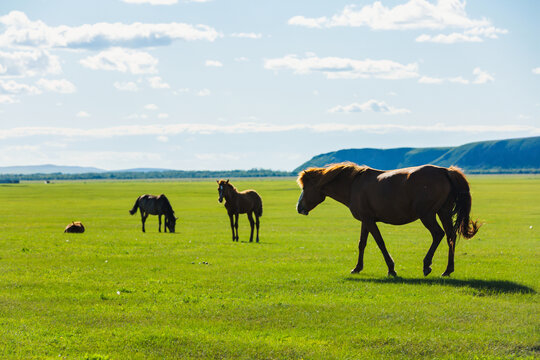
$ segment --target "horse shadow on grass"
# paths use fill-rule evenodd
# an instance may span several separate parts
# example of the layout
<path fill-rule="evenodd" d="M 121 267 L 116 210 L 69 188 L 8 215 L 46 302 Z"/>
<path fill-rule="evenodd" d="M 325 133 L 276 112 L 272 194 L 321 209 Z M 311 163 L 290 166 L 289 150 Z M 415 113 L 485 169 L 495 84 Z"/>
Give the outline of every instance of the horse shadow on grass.
<path fill-rule="evenodd" d="M 504 280 L 461 279 L 443 278 L 405 278 L 399 277 L 377 278 L 362 278 L 349 276 L 345 278 L 346 281 L 372 283 L 385 284 L 425 285 L 432 285 L 447 286 L 459 288 L 468 288 L 476 291 L 478 295 L 516 294 L 537 294 L 533 288 L 515 282 Z"/>

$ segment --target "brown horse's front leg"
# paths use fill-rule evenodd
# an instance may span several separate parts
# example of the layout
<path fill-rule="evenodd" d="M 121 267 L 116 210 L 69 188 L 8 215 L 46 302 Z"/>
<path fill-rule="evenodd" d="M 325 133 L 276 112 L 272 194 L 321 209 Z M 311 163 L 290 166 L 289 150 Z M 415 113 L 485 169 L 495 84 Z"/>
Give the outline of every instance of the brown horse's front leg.
<path fill-rule="evenodd" d="M 351 273 L 357 273 L 363 270 L 363 263 L 364 251 L 366 246 L 369 233 L 367 227 L 364 222 L 362 222 L 361 233 L 359 242 L 358 246 L 359 252 L 358 261 L 356 266 L 352 271 L 351 269 Z"/>
<path fill-rule="evenodd" d="M 158 227 L 158 232 L 161 232 L 161 226 L 162 222 L 161 217 L 163 215 L 159 214 L 158 215 L 159 224 Z"/>
<path fill-rule="evenodd" d="M 233 214 L 231 213 L 227 214 L 229 215 L 230 221 L 230 225 L 232 232 L 232 240 L 234 243 L 235 239 L 235 231 L 233 218 Z"/>
<path fill-rule="evenodd" d="M 248 212 L 247 214 L 251 229 L 250 236 L 250 242 L 253 242 L 253 237 L 255 222 L 254 220 L 251 212 Z"/>
<path fill-rule="evenodd" d="M 374 221 L 365 222 L 369 231 L 373 236 L 376 242 L 382 253 L 388 268 L 388 275 L 393 276 L 397 276 L 397 275 L 394 269 L 395 263 L 390 255 L 387 250 L 381 234 L 375 222 Z"/>

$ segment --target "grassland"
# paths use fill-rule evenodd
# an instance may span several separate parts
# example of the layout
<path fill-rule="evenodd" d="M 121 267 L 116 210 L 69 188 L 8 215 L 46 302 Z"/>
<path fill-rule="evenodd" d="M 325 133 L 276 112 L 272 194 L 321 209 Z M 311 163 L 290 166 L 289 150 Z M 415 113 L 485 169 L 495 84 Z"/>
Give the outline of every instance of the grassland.
<path fill-rule="evenodd" d="M 419 222 L 399 227 L 381 225 L 381 231 L 396 263 L 397 278 L 387 278 L 385 262 L 371 237 L 368 243 L 363 273 L 355 275 L 348 274 L 355 264 L 360 225 L 343 206 L 328 198 L 307 217 L 296 215 L 295 206 L 299 191 L 293 179 L 234 181 L 238 189 L 256 188 L 264 201 L 260 243 L 247 243 L 250 228 L 244 215 L 240 221 L 240 243 L 233 243 L 224 206 L 217 202 L 216 182 L 113 182 L 27 183 L 0 187 L 0 359 L 64 358 L 79 359 L 223 358 L 238 359 L 363 359 L 511 359 L 540 357 L 540 177 L 500 176 L 496 177 L 471 177 L 474 216 L 486 222 L 475 239 L 458 241 L 455 272 L 449 280 L 438 276 L 445 270 L 447 247 L 443 243 L 435 256 L 432 276 L 422 277 L 422 260 L 431 242 L 429 234 Z M 148 218 L 145 235 L 141 231 L 140 217 L 127 214 L 138 195 L 145 193 L 166 193 L 180 219 L 176 234 L 157 233 L 157 217 Z M 82 220 L 88 230 L 83 234 L 63 234 L 63 227 L 73 220 Z"/>

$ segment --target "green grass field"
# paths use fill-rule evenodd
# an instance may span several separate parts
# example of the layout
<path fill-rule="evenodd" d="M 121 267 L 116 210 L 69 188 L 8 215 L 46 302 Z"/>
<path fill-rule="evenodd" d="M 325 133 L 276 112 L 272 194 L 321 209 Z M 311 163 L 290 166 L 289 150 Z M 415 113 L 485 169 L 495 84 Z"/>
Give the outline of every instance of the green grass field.
<path fill-rule="evenodd" d="M 296 214 L 295 205 L 300 192 L 294 179 L 233 181 L 239 190 L 254 188 L 262 195 L 261 243 L 248 243 L 249 225 L 246 216 L 240 217 L 240 242 L 233 244 L 225 208 L 217 202 L 216 182 L 114 182 L 28 183 L 0 186 L 0 358 L 5 359 L 128 359 L 172 358 L 285 359 L 509 359 L 540 358 L 540 177 L 514 176 L 470 177 L 473 199 L 473 215 L 485 223 L 475 238 L 457 242 L 456 271 L 450 279 L 439 277 L 446 267 L 447 245 L 443 242 L 435 255 L 432 275 L 422 276 L 422 261 L 432 241 L 428 231 L 418 222 L 404 226 L 379 226 L 395 263 L 399 278 L 388 278 L 382 255 L 370 236 L 362 274 L 348 274 L 356 263 L 360 225 L 344 206 L 328 198 L 307 217 Z M 157 232 L 157 216 L 150 217 L 143 235 L 139 215 L 128 214 L 137 196 L 144 193 L 166 193 L 180 219 L 175 234 Z M 64 227 L 73 220 L 81 220 L 86 228 L 85 234 L 63 234 Z"/>

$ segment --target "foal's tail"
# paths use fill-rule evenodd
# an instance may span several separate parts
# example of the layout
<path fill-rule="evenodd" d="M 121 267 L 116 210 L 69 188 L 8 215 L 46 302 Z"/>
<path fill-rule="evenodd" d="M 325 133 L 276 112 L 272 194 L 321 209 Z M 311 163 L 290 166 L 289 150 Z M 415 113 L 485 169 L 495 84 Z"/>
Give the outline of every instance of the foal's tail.
<path fill-rule="evenodd" d="M 262 217 L 263 211 L 262 199 L 259 196 L 258 201 L 258 206 L 254 211 L 255 215 L 258 217 Z"/>
<path fill-rule="evenodd" d="M 454 206 L 452 212 L 452 216 L 457 215 L 453 227 L 454 233 L 459 234 L 468 239 L 473 237 L 477 232 L 481 224 L 478 224 L 478 221 L 473 221 L 469 218 L 471 209 L 472 198 L 471 197 L 469 185 L 461 169 L 451 166 L 448 171 L 448 175 L 451 182 L 454 195 Z"/>
<path fill-rule="evenodd" d="M 135 214 L 139 206 L 139 199 L 141 198 L 137 198 L 137 199 L 132 209 L 130 210 L 129 211 L 130 214 L 133 215 Z"/>

